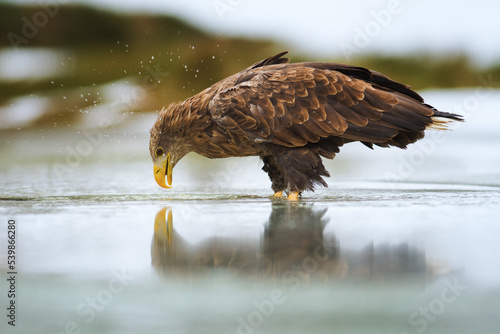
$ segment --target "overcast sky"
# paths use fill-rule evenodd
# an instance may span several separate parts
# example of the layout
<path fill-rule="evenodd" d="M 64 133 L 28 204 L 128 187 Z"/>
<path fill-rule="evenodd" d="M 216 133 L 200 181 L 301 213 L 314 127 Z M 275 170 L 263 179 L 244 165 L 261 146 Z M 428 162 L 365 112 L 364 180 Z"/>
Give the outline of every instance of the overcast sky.
<path fill-rule="evenodd" d="M 334 1 L 306 0 L 302 1 L 244 0 L 9 0 L 14 3 L 31 2 L 35 4 L 56 1 L 62 3 L 79 2 L 121 11 L 163 13 L 178 16 L 195 25 L 214 33 L 272 38 L 283 42 L 289 49 L 324 56 L 342 56 L 348 60 L 353 56 L 362 52 L 383 52 L 389 54 L 409 53 L 423 50 L 435 53 L 444 52 L 467 52 L 479 63 L 489 63 L 500 60 L 500 2 L 493 0 L 458 1 L 454 0 L 384 0 Z"/>

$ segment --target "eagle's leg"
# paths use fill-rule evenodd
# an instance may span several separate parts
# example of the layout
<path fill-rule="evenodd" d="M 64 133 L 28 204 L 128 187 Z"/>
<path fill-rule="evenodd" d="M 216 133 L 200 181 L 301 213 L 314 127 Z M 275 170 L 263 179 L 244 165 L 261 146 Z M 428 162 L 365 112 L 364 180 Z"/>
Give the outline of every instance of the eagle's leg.
<path fill-rule="evenodd" d="M 306 190 L 314 191 L 315 185 L 321 185 L 326 187 L 327 183 L 323 180 L 322 176 L 330 176 L 323 164 L 319 155 L 306 147 L 299 148 L 284 148 L 276 151 L 271 160 L 274 164 L 275 168 L 279 173 L 282 179 L 281 184 L 288 194 L 288 200 L 296 201 L 301 193 Z"/>
<path fill-rule="evenodd" d="M 327 186 L 326 182 L 323 180 L 322 176 L 330 176 L 322 163 L 320 156 L 312 151 L 305 147 L 292 149 L 288 148 L 283 148 L 274 146 L 271 155 L 261 157 L 264 163 L 263 170 L 267 172 L 272 182 L 272 188 L 275 192 L 275 197 L 279 196 L 281 191 L 286 191 L 289 200 L 294 201 L 298 200 L 300 194 L 305 190 L 314 190 L 315 185 Z"/>
<path fill-rule="evenodd" d="M 268 173 L 269 177 L 272 182 L 272 188 L 274 192 L 273 198 L 281 198 L 285 189 L 284 176 L 280 169 L 279 169 L 275 159 L 271 156 L 265 156 L 261 157 L 264 163 L 263 170 Z"/>

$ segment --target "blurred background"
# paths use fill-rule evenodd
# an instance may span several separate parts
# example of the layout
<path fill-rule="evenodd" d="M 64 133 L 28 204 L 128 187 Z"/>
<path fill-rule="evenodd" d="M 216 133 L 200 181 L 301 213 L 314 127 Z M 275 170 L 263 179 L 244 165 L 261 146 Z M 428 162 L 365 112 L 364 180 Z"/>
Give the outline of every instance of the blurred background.
<path fill-rule="evenodd" d="M 87 333 L 332 333 L 446 333 L 495 332 L 499 327 L 500 267 L 499 263 L 500 167 L 500 89 L 500 2 L 477 0 L 472 3 L 446 0 L 318 1 L 218 0 L 2 0 L 0 8 L 0 215 L 16 221 L 18 228 L 18 326 L 14 328 L 1 320 L 0 332 Z M 174 188 L 167 191 L 155 185 L 148 147 L 149 131 L 160 108 L 190 96 L 220 80 L 282 50 L 289 50 L 291 61 L 319 61 L 348 63 L 382 72 L 394 80 L 409 84 L 437 109 L 463 115 L 467 121 L 454 126 L 453 131 L 427 132 L 426 137 L 406 150 L 377 148 L 372 151 L 360 144 L 345 145 L 334 161 L 326 161 L 329 188 L 307 193 L 299 204 L 270 200 L 270 184 L 258 157 L 212 160 L 189 154 L 174 169 Z M 7 308 L 6 222 L 0 226 L 0 307 Z"/>
<path fill-rule="evenodd" d="M 174 101 L 182 100 L 227 76 L 243 69 L 257 61 L 283 50 L 290 50 L 291 61 L 324 61 L 349 63 L 377 70 L 398 81 L 409 83 L 415 89 L 474 87 L 479 84 L 478 75 L 500 77 L 500 46 L 495 35 L 500 29 L 500 23 L 495 16 L 500 6 L 493 1 L 479 0 L 473 5 L 448 1 L 368 1 L 352 3 L 337 1 L 284 2 L 280 1 L 208 0 L 165 1 L 155 0 L 133 1 L 5 0 L 0 2 L 0 130 L 6 131 L 32 127 L 63 128 L 89 119 L 88 114 L 109 112 L 113 109 L 128 112 L 153 112 Z M 123 95 L 131 95 L 127 101 Z"/>

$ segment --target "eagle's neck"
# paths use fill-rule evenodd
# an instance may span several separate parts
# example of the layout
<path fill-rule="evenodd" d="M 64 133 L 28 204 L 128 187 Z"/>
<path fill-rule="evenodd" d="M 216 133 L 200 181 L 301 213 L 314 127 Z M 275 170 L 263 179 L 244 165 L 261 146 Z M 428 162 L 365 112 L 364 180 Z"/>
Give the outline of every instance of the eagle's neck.
<path fill-rule="evenodd" d="M 160 113 L 160 117 L 164 116 L 165 131 L 175 137 L 189 137 L 193 128 L 198 128 L 208 116 L 205 111 L 200 113 L 201 109 L 196 100 L 191 98 L 182 102 L 171 104 L 166 110 L 162 116 Z"/>
<path fill-rule="evenodd" d="M 212 118 L 208 109 L 208 101 L 204 101 L 205 99 L 199 97 L 198 94 L 182 102 L 172 104 L 160 112 L 159 117 L 159 124 L 162 124 L 161 133 L 186 151 L 194 151 L 197 146 L 202 145 L 211 139 L 207 135 L 206 129 L 210 127 L 213 123 Z"/>

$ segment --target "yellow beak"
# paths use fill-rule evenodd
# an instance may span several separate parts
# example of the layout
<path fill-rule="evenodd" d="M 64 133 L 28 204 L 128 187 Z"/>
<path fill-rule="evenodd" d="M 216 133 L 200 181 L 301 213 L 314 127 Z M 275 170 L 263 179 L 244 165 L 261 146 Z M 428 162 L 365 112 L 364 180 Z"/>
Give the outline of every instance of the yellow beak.
<path fill-rule="evenodd" d="M 155 164 L 154 167 L 154 174 L 155 180 L 160 187 L 167 188 L 167 189 L 172 188 L 172 165 L 170 160 L 170 154 L 167 154 L 166 159 L 161 162 L 161 166 L 159 166 Z M 168 186 L 165 182 L 165 175 L 168 183 Z"/>

